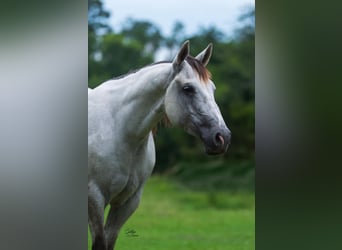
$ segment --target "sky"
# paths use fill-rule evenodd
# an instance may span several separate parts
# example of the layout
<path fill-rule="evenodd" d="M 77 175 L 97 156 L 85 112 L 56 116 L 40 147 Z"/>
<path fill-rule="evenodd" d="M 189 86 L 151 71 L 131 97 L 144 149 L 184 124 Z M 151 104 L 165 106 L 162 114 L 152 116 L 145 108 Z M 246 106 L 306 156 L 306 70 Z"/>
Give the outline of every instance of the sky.
<path fill-rule="evenodd" d="M 131 17 L 140 20 L 147 20 L 152 22 L 159 27 L 164 35 L 169 35 L 175 21 L 181 21 L 185 26 L 185 31 L 186 35 L 191 35 L 195 33 L 199 30 L 199 27 L 207 27 L 214 26 L 226 34 L 227 37 L 231 37 L 235 29 L 239 27 L 238 17 L 243 13 L 243 10 L 251 6 L 255 6 L 254 0 L 125 0 L 121 1 L 109 0 L 104 0 L 103 2 L 106 10 L 110 11 L 111 14 L 110 21 L 111 26 L 116 30 L 121 27 L 127 17 Z"/>

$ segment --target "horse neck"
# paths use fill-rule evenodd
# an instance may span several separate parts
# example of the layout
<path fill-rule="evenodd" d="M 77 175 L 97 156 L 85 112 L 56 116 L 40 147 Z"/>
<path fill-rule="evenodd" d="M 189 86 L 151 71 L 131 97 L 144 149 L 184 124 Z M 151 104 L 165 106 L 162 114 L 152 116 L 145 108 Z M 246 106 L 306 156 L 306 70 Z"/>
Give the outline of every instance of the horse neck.
<path fill-rule="evenodd" d="M 171 63 L 161 63 L 144 68 L 135 73 L 131 74 L 126 77 L 119 80 L 122 84 L 122 91 L 114 91 L 116 95 L 123 95 L 118 99 L 120 103 L 116 103 L 116 105 L 122 105 L 123 110 L 122 114 L 123 118 L 122 121 L 125 121 L 125 131 L 131 136 L 138 138 L 146 138 L 149 133 L 165 115 L 164 104 L 164 99 L 166 91 L 172 79 L 172 67 Z"/>

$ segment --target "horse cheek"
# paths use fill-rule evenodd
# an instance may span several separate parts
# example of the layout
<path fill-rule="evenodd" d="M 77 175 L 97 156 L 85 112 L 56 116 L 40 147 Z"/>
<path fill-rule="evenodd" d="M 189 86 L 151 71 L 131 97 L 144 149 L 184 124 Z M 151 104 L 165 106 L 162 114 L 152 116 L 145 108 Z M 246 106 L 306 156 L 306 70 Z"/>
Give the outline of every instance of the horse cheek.
<path fill-rule="evenodd" d="M 180 110 L 179 106 L 175 103 L 169 103 L 166 107 L 166 114 L 168 118 L 172 125 L 176 125 L 176 126 L 180 124 Z"/>

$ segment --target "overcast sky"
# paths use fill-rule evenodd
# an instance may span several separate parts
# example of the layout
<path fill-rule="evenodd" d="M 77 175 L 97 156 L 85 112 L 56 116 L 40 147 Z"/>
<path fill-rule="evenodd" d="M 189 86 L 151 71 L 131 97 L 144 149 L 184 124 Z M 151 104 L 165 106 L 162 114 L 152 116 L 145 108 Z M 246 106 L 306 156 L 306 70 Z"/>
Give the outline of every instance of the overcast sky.
<path fill-rule="evenodd" d="M 256 5 L 255 4 L 254 0 L 118 0 L 104 0 L 104 8 L 111 12 L 110 23 L 114 29 L 118 31 L 118 27 L 121 27 L 127 17 L 131 17 L 135 19 L 142 19 L 151 21 L 161 28 L 164 35 L 170 34 L 174 22 L 178 20 L 182 22 L 185 26 L 185 32 L 188 36 L 198 31 L 199 27 L 208 27 L 212 25 L 216 26 L 219 30 L 223 31 L 228 37 L 232 35 L 234 30 L 238 27 L 238 18 L 245 8 Z"/>

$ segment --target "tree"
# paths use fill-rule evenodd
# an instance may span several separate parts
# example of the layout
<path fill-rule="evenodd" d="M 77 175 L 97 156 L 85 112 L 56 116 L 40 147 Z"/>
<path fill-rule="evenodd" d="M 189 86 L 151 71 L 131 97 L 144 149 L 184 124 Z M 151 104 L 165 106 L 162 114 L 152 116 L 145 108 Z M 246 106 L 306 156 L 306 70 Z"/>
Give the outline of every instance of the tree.
<path fill-rule="evenodd" d="M 109 11 L 104 10 L 102 1 L 100 0 L 88 0 L 88 31 L 92 33 L 97 33 L 98 30 L 103 28 L 108 29 L 109 29 L 109 25 L 106 23 L 110 15 Z"/>
<path fill-rule="evenodd" d="M 108 26 L 107 21 L 110 15 L 108 11 L 104 10 L 102 1 L 100 0 L 88 0 L 88 56 L 89 58 L 93 58 L 98 48 L 97 45 L 97 37 L 101 31 L 107 31 L 111 30 L 109 24 Z"/>
<path fill-rule="evenodd" d="M 89 84 L 91 88 L 95 87 L 104 81 L 109 79 L 129 72 L 130 70 L 141 67 L 150 63 L 153 61 L 153 57 L 150 55 L 144 55 L 143 50 L 143 45 L 135 40 L 126 41 L 124 36 L 120 34 L 112 34 L 107 34 L 102 37 L 100 48 L 101 52 L 101 59 L 93 65 L 94 69 L 91 74 L 89 78 Z"/>
<path fill-rule="evenodd" d="M 152 23 L 148 21 L 140 21 L 129 18 L 122 29 L 121 33 L 125 38 L 125 40 L 139 43 L 143 46 L 143 50 L 144 54 L 149 56 L 153 55 L 155 51 L 159 49 L 161 42 L 163 38 L 161 34 L 160 30 L 157 26 Z"/>
<path fill-rule="evenodd" d="M 184 28 L 185 28 L 183 23 L 179 21 L 176 21 L 173 25 L 172 31 L 170 36 L 165 38 L 165 43 L 164 41 L 165 46 L 169 49 L 170 53 L 170 59 L 173 56 L 176 48 L 178 49 L 179 44 L 181 44 L 186 40 L 184 36 Z"/>

